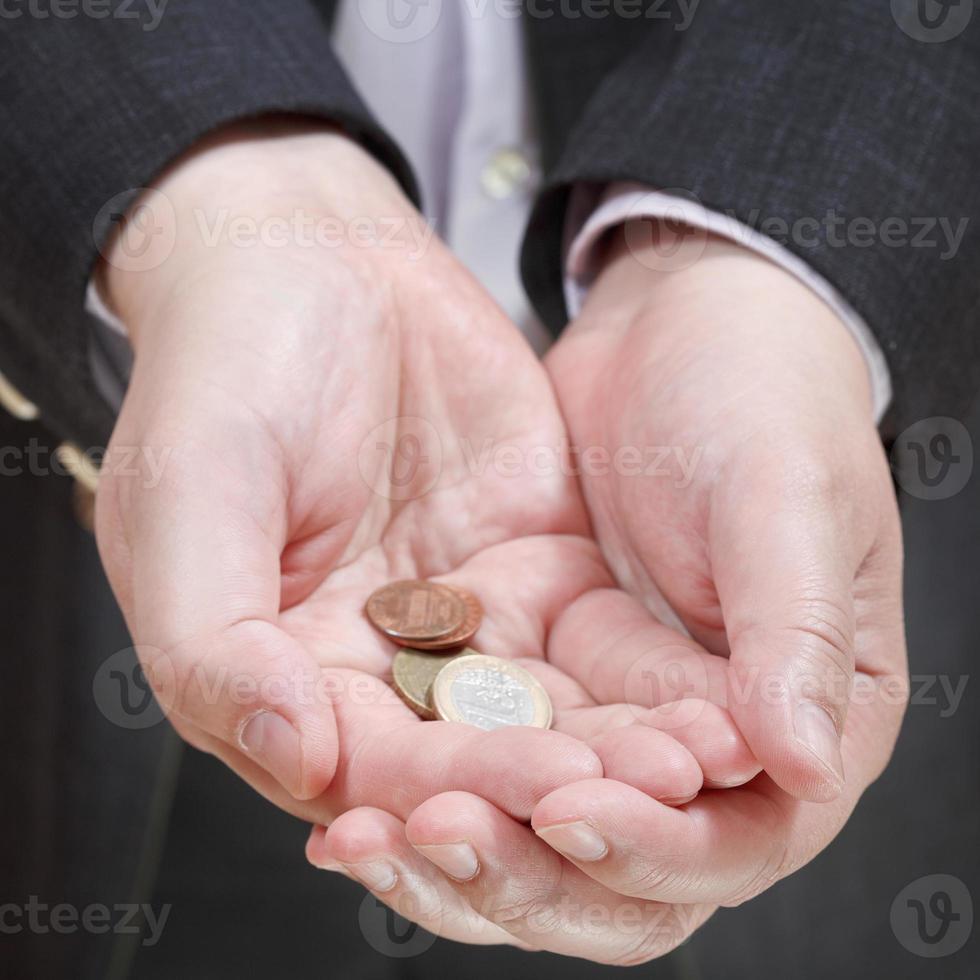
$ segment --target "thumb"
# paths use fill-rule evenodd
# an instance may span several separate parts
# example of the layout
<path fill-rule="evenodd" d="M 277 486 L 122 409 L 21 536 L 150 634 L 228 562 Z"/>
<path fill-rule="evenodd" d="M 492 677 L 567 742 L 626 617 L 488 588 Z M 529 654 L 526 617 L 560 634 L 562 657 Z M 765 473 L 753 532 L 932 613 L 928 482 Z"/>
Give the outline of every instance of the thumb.
<path fill-rule="evenodd" d="M 712 517 L 711 549 L 714 573 L 730 651 L 728 694 L 730 711 L 758 761 L 781 788 L 800 799 L 824 802 L 840 796 L 845 776 L 840 746 L 854 671 L 854 579 L 860 560 L 854 555 L 858 542 L 846 533 L 843 515 L 832 507 L 823 494 L 806 494 L 801 502 L 789 495 L 776 501 L 750 496 L 747 504 L 720 509 Z"/>
<path fill-rule="evenodd" d="M 102 555 L 154 692 L 176 728 L 192 742 L 200 731 L 233 746 L 264 768 L 296 799 L 310 799 L 322 793 L 336 772 L 338 746 L 336 723 L 329 698 L 317 698 L 321 670 L 303 647 L 277 625 L 280 601 L 280 555 L 285 539 L 285 504 L 264 488 L 278 482 L 262 469 L 262 488 L 255 487 L 256 470 L 243 465 L 247 451 L 230 439 L 219 454 L 197 440 L 170 439 L 173 450 L 152 482 L 141 482 L 141 475 L 111 476 L 100 486 L 97 521 Z M 120 540 L 125 542 L 125 555 L 120 558 Z"/>

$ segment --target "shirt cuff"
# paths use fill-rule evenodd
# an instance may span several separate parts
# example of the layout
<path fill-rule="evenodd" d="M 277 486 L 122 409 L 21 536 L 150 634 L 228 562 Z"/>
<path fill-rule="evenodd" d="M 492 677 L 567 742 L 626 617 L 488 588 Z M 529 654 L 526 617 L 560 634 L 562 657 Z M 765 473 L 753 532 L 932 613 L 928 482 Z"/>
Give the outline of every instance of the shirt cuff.
<path fill-rule="evenodd" d="M 807 263 L 774 240 L 731 217 L 705 208 L 696 201 L 671 193 L 651 190 L 641 183 L 616 182 L 598 190 L 579 184 L 573 189 L 565 224 L 565 266 L 564 291 L 569 317 L 574 317 L 581 309 L 585 296 L 597 273 L 597 244 L 606 231 L 631 219 L 640 218 L 670 219 L 728 239 L 756 252 L 795 277 L 826 303 L 848 329 L 863 354 L 871 382 L 875 421 L 880 422 L 892 398 L 891 378 L 882 349 L 865 321 L 839 292 Z"/>
<path fill-rule="evenodd" d="M 131 373 L 133 357 L 125 325 L 108 307 L 99 292 L 95 280 L 91 279 L 86 290 L 85 309 L 92 326 L 89 342 L 89 360 L 95 386 L 114 412 L 119 413 Z"/>

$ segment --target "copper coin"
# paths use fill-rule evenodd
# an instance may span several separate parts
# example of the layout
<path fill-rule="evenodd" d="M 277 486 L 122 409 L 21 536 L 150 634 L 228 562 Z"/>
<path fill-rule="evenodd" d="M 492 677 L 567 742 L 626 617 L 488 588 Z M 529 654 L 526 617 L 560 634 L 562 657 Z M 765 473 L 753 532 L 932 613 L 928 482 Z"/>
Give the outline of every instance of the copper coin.
<path fill-rule="evenodd" d="M 519 725 L 549 728 L 552 721 L 552 706 L 546 691 L 534 676 L 517 664 L 500 658 L 478 654 L 451 659 L 438 674 L 432 686 L 431 699 L 437 717 L 442 720 L 466 723 L 487 731 L 502 727 Z"/>
<path fill-rule="evenodd" d="M 458 658 L 475 654 L 472 649 L 466 648 L 457 653 L 437 654 L 403 647 L 395 656 L 392 663 L 393 686 L 404 702 L 423 719 L 432 720 L 436 717 L 431 704 L 431 688 L 437 674 L 450 662 Z"/>
<path fill-rule="evenodd" d="M 430 641 L 455 633 L 465 622 L 468 608 L 462 597 L 454 590 L 445 585 L 421 580 L 407 580 L 392 583 L 377 590 L 368 598 L 365 608 L 368 617 L 377 628 L 390 637 L 410 641 Z"/>
<path fill-rule="evenodd" d="M 483 616 L 483 609 L 478 599 L 471 593 L 464 589 L 454 586 L 448 586 L 452 591 L 458 595 L 465 605 L 465 619 L 457 629 L 449 634 L 428 640 L 419 640 L 413 641 L 413 647 L 422 650 L 436 651 L 464 645 L 472 639 L 480 627 Z"/>

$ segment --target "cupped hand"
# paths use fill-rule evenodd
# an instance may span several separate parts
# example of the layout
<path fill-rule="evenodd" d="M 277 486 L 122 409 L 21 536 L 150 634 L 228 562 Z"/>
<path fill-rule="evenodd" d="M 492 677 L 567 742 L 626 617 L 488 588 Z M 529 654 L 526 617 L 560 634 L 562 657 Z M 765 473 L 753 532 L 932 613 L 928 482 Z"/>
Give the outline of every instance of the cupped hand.
<path fill-rule="evenodd" d="M 867 366 L 854 339 L 833 312 L 805 284 L 745 248 L 717 239 L 695 237 L 688 265 L 663 252 L 656 226 L 617 237 L 581 315 L 550 354 L 548 365 L 574 444 L 604 447 L 613 459 L 608 467 L 582 467 L 581 481 L 598 542 L 620 585 L 650 607 L 665 609 L 711 653 L 728 661 L 727 704 L 755 754 L 777 786 L 791 797 L 818 802 L 856 796 L 890 756 L 904 707 L 905 656 L 901 596 L 902 547 L 896 500 L 874 418 Z M 848 725 L 877 737 L 854 742 Z"/>
<path fill-rule="evenodd" d="M 639 963 L 662 954 L 687 937 L 719 905 L 738 905 L 800 867 L 831 842 L 891 755 L 907 697 L 901 594 L 901 539 L 894 494 L 874 423 L 866 367 L 854 340 L 826 306 L 790 275 L 735 245 L 705 239 L 689 267 L 658 272 L 658 241 L 648 238 L 648 248 L 616 242 L 580 316 L 549 355 L 548 365 L 580 464 L 580 477 L 596 537 L 624 592 L 615 602 L 638 602 L 689 632 L 691 647 L 681 648 L 675 632 L 648 624 L 604 637 L 598 668 L 578 677 L 592 701 L 617 700 L 625 684 L 635 705 L 656 704 L 663 690 L 636 683 L 640 663 L 659 680 L 673 673 L 685 699 L 657 708 L 674 712 L 678 732 L 711 728 L 711 712 L 721 711 L 720 727 L 733 719 L 766 772 L 738 788 L 704 790 L 683 805 L 671 806 L 613 776 L 567 785 L 547 795 L 532 811 L 533 832 L 488 802 L 463 793 L 444 793 L 419 806 L 406 822 L 369 808 L 355 811 L 310 838 L 312 862 L 357 875 L 381 856 L 397 871 L 365 882 L 392 905 L 437 932 L 470 941 L 506 942 L 617 963 Z M 553 633 L 554 665 L 576 670 L 566 659 L 560 622 Z"/>
<path fill-rule="evenodd" d="M 469 792 L 523 821 L 549 791 L 582 779 L 616 775 L 668 800 L 689 799 L 711 772 L 735 761 L 747 779 L 756 771 L 730 737 L 705 756 L 622 708 L 607 726 L 589 720 L 594 703 L 580 681 L 586 670 L 556 667 L 554 635 L 581 666 L 596 656 L 574 624 L 635 619 L 643 610 L 617 593 L 596 547 L 575 481 L 561 467 L 529 462 L 560 447 L 565 431 L 546 374 L 514 327 L 433 236 L 381 166 L 343 136 L 269 123 L 225 134 L 198 149 L 163 178 L 155 190 L 173 210 L 173 252 L 157 265 L 135 271 L 124 253 L 109 253 L 102 286 L 130 332 L 136 363 L 108 458 L 136 447 L 141 470 L 104 469 L 96 507 L 99 549 L 151 682 L 177 730 L 192 744 L 215 754 L 278 805 L 309 820 L 324 822 L 355 806 L 376 806 L 404 819 L 429 796 L 451 790 Z M 519 660 L 535 672 L 557 704 L 555 732 L 523 728 L 485 733 L 463 725 L 419 721 L 385 683 L 396 646 L 373 630 L 361 611 L 371 590 L 391 580 L 414 577 L 446 579 L 478 594 L 487 614 L 474 644 L 481 652 Z M 633 745 L 663 761 L 640 768 Z M 251 227 L 260 234 L 247 246 L 241 236 Z M 126 248 L 125 228 L 113 247 Z"/>

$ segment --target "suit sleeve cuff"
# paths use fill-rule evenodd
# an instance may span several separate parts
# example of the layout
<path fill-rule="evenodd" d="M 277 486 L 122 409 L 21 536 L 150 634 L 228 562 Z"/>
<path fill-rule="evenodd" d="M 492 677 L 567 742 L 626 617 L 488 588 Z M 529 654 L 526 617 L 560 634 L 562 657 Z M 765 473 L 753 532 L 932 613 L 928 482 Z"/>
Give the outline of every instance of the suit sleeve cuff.
<path fill-rule="evenodd" d="M 674 194 L 653 190 L 639 183 L 618 182 L 597 190 L 581 183 L 573 188 L 566 216 L 564 235 L 564 295 L 569 317 L 576 316 L 597 273 L 597 245 L 606 232 L 628 220 L 643 217 L 675 220 L 730 240 L 761 255 L 796 278 L 822 300 L 837 316 L 851 334 L 863 355 L 871 383 L 875 421 L 880 422 L 892 399 L 891 379 L 884 353 L 867 324 L 840 292 L 806 262 L 773 239 L 758 232 L 736 219 L 705 208 L 697 202 Z"/>

